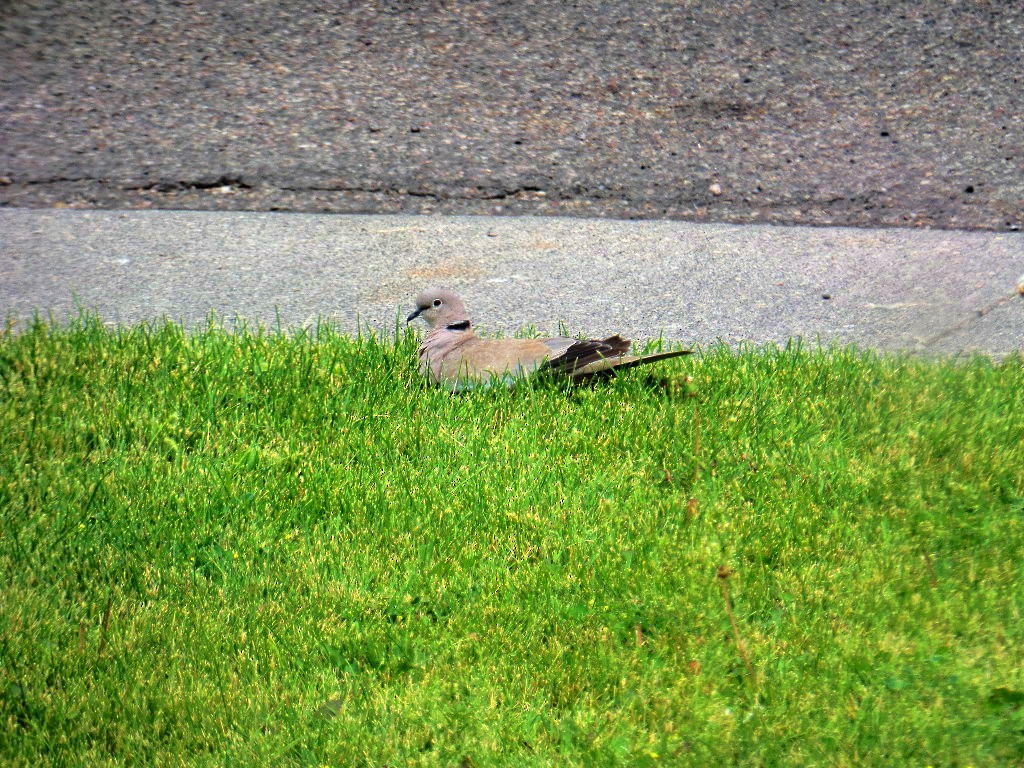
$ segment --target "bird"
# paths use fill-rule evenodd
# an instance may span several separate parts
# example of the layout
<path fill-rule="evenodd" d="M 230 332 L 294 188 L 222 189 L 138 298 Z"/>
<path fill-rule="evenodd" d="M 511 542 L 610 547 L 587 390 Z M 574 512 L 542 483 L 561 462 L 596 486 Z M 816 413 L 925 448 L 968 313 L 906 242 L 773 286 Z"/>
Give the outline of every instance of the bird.
<path fill-rule="evenodd" d="M 430 381 L 456 393 L 473 387 L 510 386 L 534 373 L 545 372 L 577 382 L 601 374 L 613 373 L 622 369 L 689 354 L 694 350 L 686 349 L 639 356 L 630 354 L 631 341 L 617 334 L 603 339 L 580 339 L 561 336 L 545 338 L 510 339 L 484 339 L 476 336 L 464 304 L 453 291 L 443 288 L 430 288 L 420 293 L 415 300 L 416 308 L 406 319 L 407 324 L 418 318 L 427 322 L 428 331 L 418 349 L 419 372 Z"/>

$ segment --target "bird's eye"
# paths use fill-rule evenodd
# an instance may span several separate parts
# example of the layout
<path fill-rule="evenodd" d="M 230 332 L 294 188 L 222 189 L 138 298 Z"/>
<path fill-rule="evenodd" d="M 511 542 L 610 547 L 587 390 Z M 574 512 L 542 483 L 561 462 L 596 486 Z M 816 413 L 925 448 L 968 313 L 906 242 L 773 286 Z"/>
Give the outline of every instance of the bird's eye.
<path fill-rule="evenodd" d="M 440 307 L 442 304 L 442 300 L 440 299 L 435 299 L 432 303 L 434 307 Z"/>

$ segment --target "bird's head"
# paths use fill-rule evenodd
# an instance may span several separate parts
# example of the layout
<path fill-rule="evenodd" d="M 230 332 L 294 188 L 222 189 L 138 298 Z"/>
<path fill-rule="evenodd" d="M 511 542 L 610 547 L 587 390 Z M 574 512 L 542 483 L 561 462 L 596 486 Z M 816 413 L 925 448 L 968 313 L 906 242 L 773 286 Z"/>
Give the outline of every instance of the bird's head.
<path fill-rule="evenodd" d="M 416 297 L 416 308 L 407 318 L 407 324 L 418 317 L 425 320 L 431 329 L 446 327 L 452 330 L 463 330 L 469 328 L 469 319 L 464 305 L 457 295 L 448 289 L 438 288 L 432 288 L 423 291 Z"/>

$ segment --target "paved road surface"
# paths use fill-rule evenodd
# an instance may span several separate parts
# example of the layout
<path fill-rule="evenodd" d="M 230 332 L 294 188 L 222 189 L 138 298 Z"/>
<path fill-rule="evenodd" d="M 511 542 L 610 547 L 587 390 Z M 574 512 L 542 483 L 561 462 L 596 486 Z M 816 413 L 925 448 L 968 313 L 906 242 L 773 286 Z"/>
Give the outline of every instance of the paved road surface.
<path fill-rule="evenodd" d="M 696 221 L 761 222 L 1018 230 L 1024 215 L 1024 3 L 996 1 L 766 0 L 614 0 L 309 2 L 305 0 L 96 0 L 80 3 L 0 1 L 0 205 L 370 212 L 515 213 L 687 219 Z"/>

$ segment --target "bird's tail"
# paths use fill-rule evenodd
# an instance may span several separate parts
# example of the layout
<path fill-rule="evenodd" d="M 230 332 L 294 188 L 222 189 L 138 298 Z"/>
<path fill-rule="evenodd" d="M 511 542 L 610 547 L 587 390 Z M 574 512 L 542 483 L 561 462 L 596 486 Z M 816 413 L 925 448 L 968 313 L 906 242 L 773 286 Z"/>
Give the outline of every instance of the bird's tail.
<path fill-rule="evenodd" d="M 602 373 L 609 373 L 619 370 L 681 356 L 693 354 L 694 349 L 687 349 L 637 356 L 627 355 L 604 358 L 575 369 L 571 374 L 574 379 L 579 379 Z"/>

